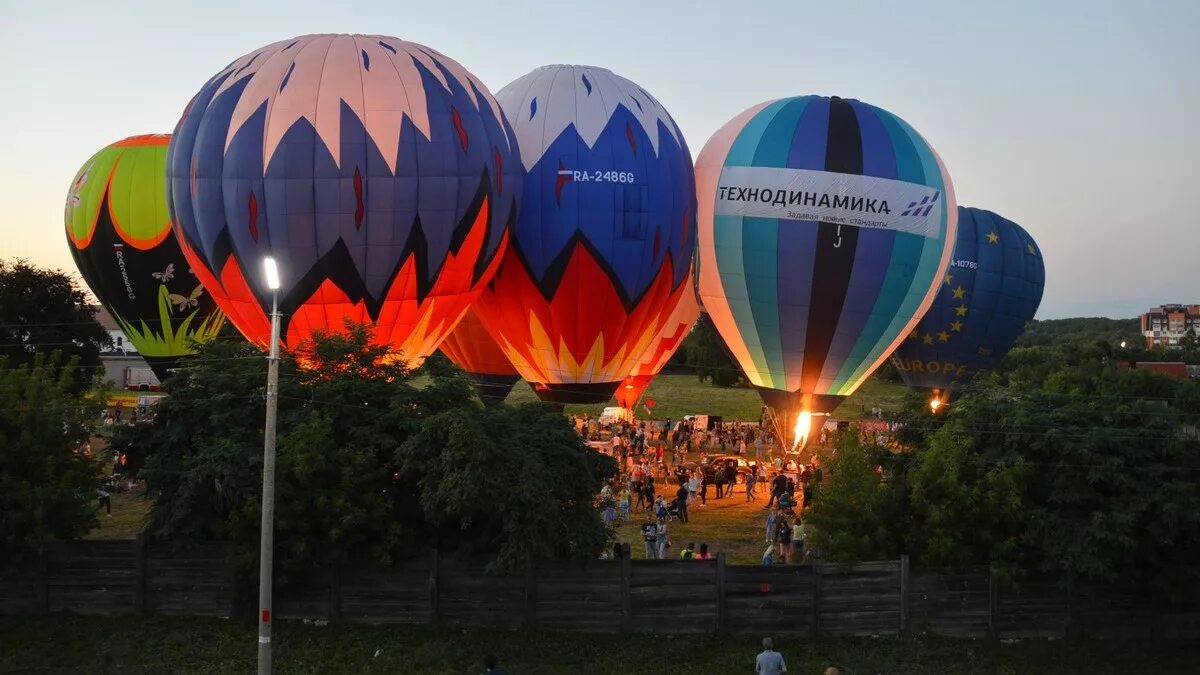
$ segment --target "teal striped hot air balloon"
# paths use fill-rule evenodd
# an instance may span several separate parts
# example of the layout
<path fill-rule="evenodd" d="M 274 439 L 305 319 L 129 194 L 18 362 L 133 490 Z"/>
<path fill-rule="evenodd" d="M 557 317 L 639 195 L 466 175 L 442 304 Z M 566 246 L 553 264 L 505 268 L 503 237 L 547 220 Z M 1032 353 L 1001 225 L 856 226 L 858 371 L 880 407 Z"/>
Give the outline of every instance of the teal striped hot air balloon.
<path fill-rule="evenodd" d="M 956 212 L 952 183 L 934 149 L 898 116 L 866 103 L 835 97 L 803 96 L 757 104 L 725 125 L 708 142 L 697 160 L 700 298 L 724 343 L 769 406 L 789 413 L 829 414 L 844 397 L 852 393 L 910 332 L 929 305 L 945 270 L 955 240 Z"/>

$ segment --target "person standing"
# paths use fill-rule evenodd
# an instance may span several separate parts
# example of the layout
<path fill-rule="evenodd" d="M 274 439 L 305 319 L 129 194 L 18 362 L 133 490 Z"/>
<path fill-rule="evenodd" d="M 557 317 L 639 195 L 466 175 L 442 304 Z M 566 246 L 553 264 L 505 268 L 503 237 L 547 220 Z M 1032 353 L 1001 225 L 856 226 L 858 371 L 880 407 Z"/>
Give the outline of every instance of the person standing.
<path fill-rule="evenodd" d="M 757 656 L 755 670 L 756 675 L 781 675 L 788 672 L 782 655 L 773 649 L 773 640 L 769 637 L 765 637 L 762 641 L 763 651 Z"/>
<path fill-rule="evenodd" d="M 755 490 L 757 481 L 758 466 L 751 466 L 746 477 L 746 488 L 745 486 L 746 501 L 756 500 Z"/>
<path fill-rule="evenodd" d="M 667 550 L 669 546 L 669 533 L 667 521 L 665 517 L 659 517 L 656 529 L 656 540 L 658 559 L 667 560 Z"/>
<path fill-rule="evenodd" d="M 680 521 L 684 523 L 688 523 L 688 509 L 689 490 L 685 481 L 681 480 L 680 485 L 676 493 L 676 502 Z"/>
<path fill-rule="evenodd" d="M 778 518 L 778 511 L 774 509 L 770 510 L 766 520 L 765 542 L 770 544 L 773 540 L 775 531 L 775 524 Z"/>
<path fill-rule="evenodd" d="M 645 555 L 646 559 L 657 559 L 658 548 L 657 547 L 657 527 L 652 514 L 648 514 L 645 522 L 641 527 L 641 531 L 645 546 Z"/>
<path fill-rule="evenodd" d="M 794 563 L 799 563 L 803 562 L 803 547 L 805 535 L 804 526 L 799 516 L 796 516 L 792 530 L 792 549 L 791 556 Z"/>
<path fill-rule="evenodd" d="M 776 533 L 775 537 L 778 544 L 778 552 L 781 564 L 788 564 L 788 555 L 791 549 L 792 533 L 791 527 L 786 514 L 782 512 L 776 522 Z"/>
<path fill-rule="evenodd" d="M 714 480 L 716 487 L 716 499 L 722 499 L 724 491 L 726 476 L 721 466 L 714 466 Z"/>

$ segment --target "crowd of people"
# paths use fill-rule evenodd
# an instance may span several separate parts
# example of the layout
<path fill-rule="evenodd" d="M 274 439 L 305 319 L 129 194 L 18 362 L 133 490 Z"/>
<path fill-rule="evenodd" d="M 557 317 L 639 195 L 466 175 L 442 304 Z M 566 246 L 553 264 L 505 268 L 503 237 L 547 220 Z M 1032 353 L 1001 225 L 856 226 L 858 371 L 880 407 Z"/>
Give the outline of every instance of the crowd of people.
<path fill-rule="evenodd" d="M 646 559 L 712 559 L 708 544 L 691 542 L 672 555 L 671 531 L 673 523 L 688 524 L 698 508 L 707 507 L 711 488 L 717 500 L 733 498 L 740 482 L 745 503 L 766 499 L 768 551 L 761 557 L 764 564 L 801 563 L 813 553 L 805 548 L 805 528 L 800 514 L 811 503 L 822 478 L 819 457 L 814 453 L 807 464 L 780 450 L 773 433 L 763 424 L 736 422 L 702 426 L 691 419 L 635 422 L 621 421 L 604 426 L 584 415 L 574 419 L 579 434 L 618 461 L 619 475 L 600 489 L 599 502 L 604 522 L 611 527 L 643 517 L 639 530 Z M 695 453 L 700 453 L 699 461 L 687 461 Z M 611 557 L 621 555 L 617 546 Z"/>

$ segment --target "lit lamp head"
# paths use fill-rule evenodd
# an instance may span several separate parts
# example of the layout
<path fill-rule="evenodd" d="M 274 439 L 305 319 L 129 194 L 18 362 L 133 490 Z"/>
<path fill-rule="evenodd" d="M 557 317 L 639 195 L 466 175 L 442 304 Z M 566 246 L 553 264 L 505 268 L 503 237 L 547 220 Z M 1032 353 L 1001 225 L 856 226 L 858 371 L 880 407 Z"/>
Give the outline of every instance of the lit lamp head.
<path fill-rule="evenodd" d="M 280 279 L 277 264 L 273 256 L 266 256 L 263 260 L 264 277 L 267 287 L 273 291 L 277 291 L 280 287 Z"/>

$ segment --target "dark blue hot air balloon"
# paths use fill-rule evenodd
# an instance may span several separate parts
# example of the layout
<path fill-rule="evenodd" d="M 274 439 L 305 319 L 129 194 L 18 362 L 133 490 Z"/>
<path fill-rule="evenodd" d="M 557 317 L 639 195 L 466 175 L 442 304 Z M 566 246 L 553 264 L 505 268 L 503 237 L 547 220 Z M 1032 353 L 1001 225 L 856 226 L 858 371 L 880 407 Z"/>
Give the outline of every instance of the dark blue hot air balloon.
<path fill-rule="evenodd" d="M 893 354 L 892 361 L 909 387 L 933 389 L 934 398 L 931 405 L 934 409 L 947 402 L 954 391 L 968 384 L 977 373 L 994 367 L 1012 347 L 1036 312 L 1043 294 L 1045 275 L 1043 258 L 1033 238 L 1020 226 L 990 211 L 959 206 L 958 232 L 953 256 L 935 301 L 914 330 Z"/>

